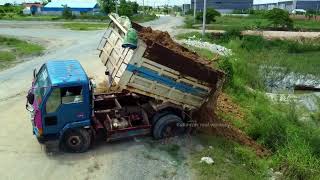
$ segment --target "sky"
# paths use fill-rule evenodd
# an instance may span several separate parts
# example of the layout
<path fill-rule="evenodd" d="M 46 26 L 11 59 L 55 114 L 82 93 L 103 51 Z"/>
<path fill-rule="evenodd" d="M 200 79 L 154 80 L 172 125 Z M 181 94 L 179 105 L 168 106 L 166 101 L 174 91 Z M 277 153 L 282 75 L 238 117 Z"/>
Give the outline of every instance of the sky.
<path fill-rule="evenodd" d="M 191 4 L 191 0 L 144 0 L 144 3 L 145 5 L 152 6 L 159 6 L 168 4 L 172 6 L 173 5 Z M 274 3 L 281 1 L 289 1 L 287 0 L 253 0 L 254 2 L 254 4 Z M 24 2 L 41 1 L 43 0 L 0 0 L 0 4 L 4 2 Z M 129 1 L 134 1 L 140 3 L 138 4 L 142 5 L 143 0 L 131 0 Z M 98 1 L 96 0 L 69 0 L 72 1 Z M 60 0 L 51 0 L 54 1 L 62 1 Z"/>
<path fill-rule="evenodd" d="M 191 0 L 144 0 L 144 4 L 150 6 L 159 6 L 168 4 L 171 5 L 175 5 L 190 4 L 191 2 Z M 143 0 L 129 0 L 131 1 L 135 1 L 139 4 L 142 5 Z"/>
<path fill-rule="evenodd" d="M 150 6 L 159 6 L 168 4 L 171 5 L 175 5 L 190 4 L 191 0 L 144 0 L 144 4 Z M 24 2 L 41 1 L 43 0 L 0 0 L 0 4 L 4 2 L 8 2 L 12 3 L 16 2 L 17 3 Z M 143 0 L 131 0 L 129 1 L 134 1 L 142 5 Z M 97 1 L 95 0 L 69 0 L 72 1 Z M 54 1 L 61 1 L 59 0 L 51 0 Z"/>

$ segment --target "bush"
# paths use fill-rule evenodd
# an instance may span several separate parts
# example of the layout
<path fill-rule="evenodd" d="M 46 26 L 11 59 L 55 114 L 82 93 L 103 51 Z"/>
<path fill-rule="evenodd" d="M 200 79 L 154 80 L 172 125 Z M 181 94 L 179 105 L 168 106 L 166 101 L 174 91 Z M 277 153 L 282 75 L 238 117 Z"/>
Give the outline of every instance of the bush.
<path fill-rule="evenodd" d="M 234 71 L 232 63 L 231 63 L 229 58 L 227 57 L 226 57 L 222 58 L 222 59 L 218 61 L 218 67 L 224 71 L 226 73 L 224 86 L 228 86 L 233 84 L 233 79 Z"/>
<path fill-rule="evenodd" d="M 238 38 L 242 39 L 242 32 L 240 31 L 243 31 L 239 28 L 232 28 L 234 29 L 230 29 L 225 32 L 221 37 L 222 42 L 228 42 L 232 39 L 234 39 Z"/>
<path fill-rule="evenodd" d="M 254 16 L 257 16 L 262 18 L 266 17 L 268 11 L 266 10 L 252 10 L 251 14 Z"/>
<path fill-rule="evenodd" d="M 288 29 L 292 29 L 293 27 L 293 21 L 290 17 L 289 13 L 286 11 L 281 9 L 275 8 L 273 9 L 268 11 L 266 15 L 266 19 L 267 17 L 269 21 L 270 21 L 274 28 Z"/>
<path fill-rule="evenodd" d="M 208 8 L 206 14 L 206 23 L 215 22 L 215 20 L 216 22 L 215 17 L 220 16 L 222 15 L 219 12 L 212 8 Z M 203 19 L 203 12 L 198 12 L 196 16 L 196 19 L 202 21 Z"/>
<path fill-rule="evenodd" d="M 275 113 L 270 111 L 270 109 L 265 107 L 262 105 L 257 104 L 255 108 L 253 110 L 252 115 L 250 118 L 250 123 L 252 124 L 248 130 L 248 134 L 254 139 L 261 143 L 269 149 L 273 150 L 271 151 L 276 151 L 279 147 L 284 145 L 286 141 L 287 135 L 286 131 L 286 127 L 288 123 L 284 117 L 279 113 Z"/>
<path fill-rule="evenodd" d="M 241 163 L 241 164 L 245 164 L 246 167 L 252 172 L 257 175 L 260 175 L 260 177 L 264 177 L 266 175 L 268 167 L 267 163 L 262 159 L 258 158 L 256 154 L 251 150 L 245 147 L 239 146 L 235 146 L 234 150 L 233 150 L 238 160 L 239 159 Z"/>
<path fill-rule="evenodd" d="M 74 17 L 70 8 L 71 7 L 64 6 L 63 12 L 62 13 L 62 17 L 65 19 L 73 19 L 76 17 Z"/>
<path fill-rule="evenodd" d="M 280 149 L 277 155 L 276 160 L 278 164 L 280 169 L 288 179 L 317 179 L 316 176 L 319 178 L 320 161 L 314 156 L 311 148 L 309 144 L 304 139 L 300 137 L 301 133 L 296 133 L 290 134 L 290 138 L 284 148 Z"/>

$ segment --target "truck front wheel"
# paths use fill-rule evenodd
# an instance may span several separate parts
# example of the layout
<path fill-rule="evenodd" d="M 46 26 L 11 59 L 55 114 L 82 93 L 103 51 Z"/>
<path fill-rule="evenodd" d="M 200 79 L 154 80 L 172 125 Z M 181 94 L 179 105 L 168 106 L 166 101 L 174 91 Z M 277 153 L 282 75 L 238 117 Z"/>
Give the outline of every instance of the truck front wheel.
<path fill-rule="evenodd" d="M 167 114 L 159 119 L 156 123 L 153 129 L 153 135 L 155 139 L 160 139 L 168 137 L 172 137 L 175 136 L 180 135 L 184 132 L 184 128 L 182 127 L 183 123 L 182 119 L 176 115 L 172 114 Z"/>
<path fill-rule="evenodd" d="M 89 149 L 91 142 L 90 132 L 84 129 L 71 129 L 73 130 L 68 130 L 63 136 L 61 144 L 64 150 L 69 151 L 67 152 L 79 153 L 87 151 Z"/>

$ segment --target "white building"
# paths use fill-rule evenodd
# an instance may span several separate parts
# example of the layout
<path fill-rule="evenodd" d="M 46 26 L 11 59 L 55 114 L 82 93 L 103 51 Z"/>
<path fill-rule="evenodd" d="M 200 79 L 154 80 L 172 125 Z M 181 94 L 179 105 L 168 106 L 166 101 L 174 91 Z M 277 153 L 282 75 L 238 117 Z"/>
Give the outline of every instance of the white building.
<path fill-rule="evenodd" d="M 0 0 L 0 5 L 10 4 L 15 5 L 19 5 L 29 3 L 41 3 L 44 1 L 40 0 Z"/>
<path fill-rule="evenodd" d="M 320 10 L 320 0 L 254 0 L 253 3 L 253 8 L 259 10 L 269 10 L 274 8 L 278 8 L 286 10 L 291 12 L 292 10 L 297 9 L 311 10 L 318 11 Z"/>
<path fill-rule="evenodd" d="M 92 14 L 100 11 L 100 9 L 99 5 L 96 0 L 56 0 L 50 2 L 43 7 L 42 12 L 44 14 L 51 14 L 58 15 L 62 14 L 63 11 L 65 6 L 69 7 L 72 12 L 74 15 L 78 15 L 81 13 L 87 13 Z"/>

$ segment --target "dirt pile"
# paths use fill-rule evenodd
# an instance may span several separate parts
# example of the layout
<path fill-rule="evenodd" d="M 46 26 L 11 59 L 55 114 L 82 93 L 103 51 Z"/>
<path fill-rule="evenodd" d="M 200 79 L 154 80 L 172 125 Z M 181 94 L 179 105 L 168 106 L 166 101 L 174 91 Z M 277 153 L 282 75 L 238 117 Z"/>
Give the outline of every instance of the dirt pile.
<path fill-rule="evenodd" d="M 244 114 L 239 106 L 232 101 L 226 94 L 222 93 L 220 93 L 218 98 L 217 101 L 217 108 L 216 108 L 218 112 L 220 112 L 224 114 L 229 114 L 231 115 L 238 120 L 243 120 L 244 118 Z"/>
<path fill-rule="evenodd" d="M 198 129 L 201 131 L 206 133 L 224 137 L 231 140 L 243 145 L 247 146 L 253 149 L 259 157 L 270 155 L 270 151 L 265 148 L 252 139 L 247 135 L 239 129 L 234 126 L 230 123 L 222 120 L 216 114 L 216 107 L 221 108 L 225 108 L 226 104 L 228 104 L 228 108 L 222 110 L 231 113 L 235 113 L 240 117 L 244 115 L 242 113 L 230 109 L 235 107 L 237 105 L 230 106 L 230 100 L 226 100 L 226 96 L 222 95 L 222 96 L 218 98 L 217 104 L 215 104 L 215 97 L 210 97 L 208 101 L 201 107 L 194 117 L 197 121 L 197 123 L 202 124 L 209 124 L 204 128 Z M 223 104 L 218 104 L 222 102 Z"/>
<path fill-rule="evenodd" d="M 148 27 L 143 27 L 139 33 L 139 37 L 143 40 L 149 45 L 151 45 L 156 42 L 157 43 L 158 43 L 177 53 L 189 58 L 197 62 L 198 63 L 202 64 L 211 68 L 210 63 L 211 62 L 204 59 L 194 52 L 193 52 L 179 44 L 174 41 L 173 40 L 170 36 L 168 32 L 165 32 L 157 30 L 153 30 L 152 28 Z"/>

